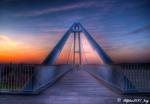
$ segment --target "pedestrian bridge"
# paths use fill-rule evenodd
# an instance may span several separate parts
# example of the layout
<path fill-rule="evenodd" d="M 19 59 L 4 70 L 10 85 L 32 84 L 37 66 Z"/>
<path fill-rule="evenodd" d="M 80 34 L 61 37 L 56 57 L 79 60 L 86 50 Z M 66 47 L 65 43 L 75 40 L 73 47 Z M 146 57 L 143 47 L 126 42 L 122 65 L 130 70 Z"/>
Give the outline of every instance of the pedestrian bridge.
<path fill-rule="evenodd" d="M 0 95 L 0 104 L 46 104 L 99 104 L 112 104 L 121 103 L 122 99 L 127 98 L 142 98 L 142 96 L 135 96 L 134 94 L 140 93 L 149 94 L 150 92 L 150 84 L 147 79 L 150 79 L 150 64 L 146 63 L 136 64 L 115 64 L 111 58 L 94 39 L 85 29 L 80 23 L 74 23 L 64 35 L 56 45 L 52 51 L 48 54 L 42 64 L 38 65 L 26 64 L 0 64 L 0 93 L 3 95 Z M 133 95 L 124 95 L 126 94 L 130 94 L 132 93 Z M 144 95 L 144 98 L 149 98 Z"/>

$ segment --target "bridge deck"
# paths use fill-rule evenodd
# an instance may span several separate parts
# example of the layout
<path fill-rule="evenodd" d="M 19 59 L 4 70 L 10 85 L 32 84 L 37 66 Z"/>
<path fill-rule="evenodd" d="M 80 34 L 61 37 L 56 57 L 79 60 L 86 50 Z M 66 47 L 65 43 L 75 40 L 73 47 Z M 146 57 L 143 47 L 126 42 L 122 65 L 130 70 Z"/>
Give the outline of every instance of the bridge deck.
<path fill-rule="evenodd" d="M 116 104 L 117 98 L 118 98 L 122 97 L 118 94 L 112 91 L 106 87 L 99 81 L 94 78 L 89 74 L 85 71 L 80 69 L 74 69 L 69 72 L 59 80 L 51 87 L 39 95 L 28 95 L 30 96 L 24 95 L 0 95 L 0 104 Z"/>

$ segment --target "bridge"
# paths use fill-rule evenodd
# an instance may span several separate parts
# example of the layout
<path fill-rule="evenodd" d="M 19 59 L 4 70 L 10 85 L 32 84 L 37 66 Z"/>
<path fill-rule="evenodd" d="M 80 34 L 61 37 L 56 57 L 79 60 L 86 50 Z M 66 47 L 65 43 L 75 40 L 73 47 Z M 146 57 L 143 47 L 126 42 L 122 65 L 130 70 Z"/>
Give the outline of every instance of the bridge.
<path fill-rule="evenodd" d="M 145 63 L 137 64 L 115 64 L 111 58 L 104 50 L 87 31 L 80 23 L 74 23 L 59 41 L 54 48 L 46 57 L 42 64 L 38 65 L 22 64 L 1 64 L 0 67 L 0 104 L 62 104 L 122 104 L 124 99 L 140 99 L 144 100 L 149 101 L 150 85 L 147 79 L 150 79 L 150 65 Z M 137 104 L 137 102 L 134 103 Z"/>

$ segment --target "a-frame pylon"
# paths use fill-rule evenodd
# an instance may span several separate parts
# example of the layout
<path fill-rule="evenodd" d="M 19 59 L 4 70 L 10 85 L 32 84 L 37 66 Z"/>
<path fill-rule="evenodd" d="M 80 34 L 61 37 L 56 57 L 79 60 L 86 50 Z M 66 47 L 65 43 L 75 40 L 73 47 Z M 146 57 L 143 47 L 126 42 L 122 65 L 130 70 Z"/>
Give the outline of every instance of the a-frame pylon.
<path fill-rule="evenodd" d="M 81 63 L 82 58 L 81 60 L 81 55 L 82 51 L 81 53 L 80 38 L 80 33 L 84 33 L 86 37 L 91 45 L 96 51 L 101 58 L 104 64 L 108 64 L 113 63 L 112 59 L 110 58 L 102 48 L 94 39 L 86 30 L 80 23 L 74 23 L 68 30 L 56 45 L 52 51 L 51 51 L 43 62 L 42 64 L 47 65 L 53 65 L 55 62 L 58 56 L 65 44 L 67 40 L 71 33 L 74 33 L 74 42 L 77 41 L 75 40 L 77 36 L 78 38 L 79 44 L 78 48 L 79 46 L 79 60 L 80 60 L 79 62 L 81 65 L 82 61 Z M 74 53 L 76 52 L 74 48 Z M 74 43 L 74 47 L 75 47 L 75 43 Z"/>

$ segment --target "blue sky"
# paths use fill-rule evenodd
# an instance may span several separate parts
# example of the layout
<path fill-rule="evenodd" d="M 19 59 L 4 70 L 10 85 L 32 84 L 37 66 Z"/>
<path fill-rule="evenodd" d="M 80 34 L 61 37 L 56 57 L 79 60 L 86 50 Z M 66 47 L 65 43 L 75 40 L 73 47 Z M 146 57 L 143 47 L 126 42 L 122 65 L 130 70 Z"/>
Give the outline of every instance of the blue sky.
<path fill-rule="evenodd" d="M 150 48 L 149 44 L 150 38 L 150 0 L 1 0 L 0 3 L 0 46 L 5 45 L 5 40 L 8 44 L 8 38 L 11 42 L 15 42 L 21 45 L 11 49 L 20 49 L 20 53 L 22 53 L 21 50 L 26 50 L 25 46 L 34 50 L 32 54 L 35 56 L 33 62 L 37 62 L 39 63 L 44 59 L 46 54 L 52 49 L 67 29 L 71 26 L 74 21 L 79 21 L 96 40 L 110 56 L 116 63 L 125 62 L 150 62 Z M 0 49 L 0 51 L 4 56 L 4 52 L 12 50 L 4 49 Z M 37 56 L 42 53 L 42 54 L 38 60 Z M 5 47 L 11 48 L 11 44 Z M 27 51 L 28 54 L 32 52 Z M 36 54 L 37 51 L 41 52 Z M 16 48 L 20 46 L 22 48 Z M 19 61 L 22 60 L 18 58 Z"/>

